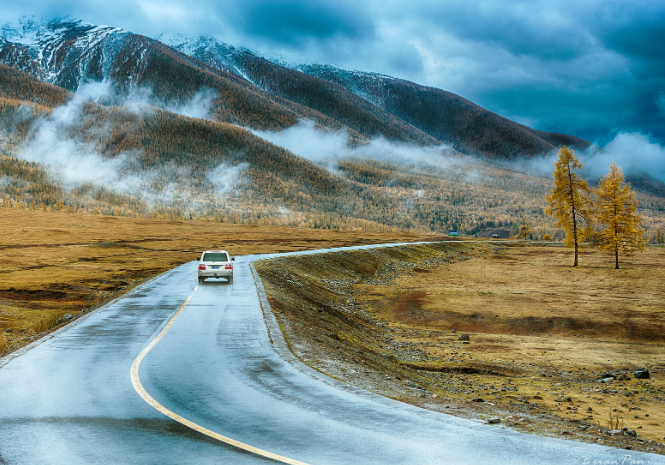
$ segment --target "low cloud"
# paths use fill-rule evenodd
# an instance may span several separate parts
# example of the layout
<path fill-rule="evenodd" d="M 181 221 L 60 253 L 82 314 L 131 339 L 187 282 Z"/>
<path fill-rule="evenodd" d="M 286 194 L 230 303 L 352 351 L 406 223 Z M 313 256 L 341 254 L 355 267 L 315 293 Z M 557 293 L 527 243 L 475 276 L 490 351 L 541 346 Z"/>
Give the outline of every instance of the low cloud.
<path fill-rule="evenodd" d="M 82 109 L 86 103 L 106 96 L 108 91 L 107 86 L 95 84 L 85 86 L 80 93 L 75 94 L 69 102 L 56 108 L 48 115 L 37 119 L 31 129 L 29 136 L 19 150 L 18 155 L 22 159 L 47 165 L 56 171 L 58 176 L 66 186 L 71 187 L 88 182 L 93 182 L 103 185 L 112 184 L 120 180 L 119 172 L 126 161 L 126 156 L 122 154 L 115 158 L 106 158 L 101 155 L 92 144 L 71 136 L 72 131 L 85 117 Z"/>
<path fill-rule="evenodd" d="M 622 133 L 617 134 L 610 143 L 606 145 L 605 150 L 584 154 L 583 160 L 585 164 L 585 169 L 589 170 L 596 175 L 603 176 L 608 172 L 610 164 L 614 161 L 625 173 L 638 172 L 645 172 L 665 183 L 665 147 L 649 136 L 639 133 Z"/>
<path fill-rule="evenodd" d="M 216 91 L 212 89 L 205 88 L 198 91 L 190 100 L 185 102 L 182 104 L 172 104 L 165 107 L 166 110 L 185 116 L 193 118 L 206 119 L 210 119 L 213 101 L 219 97 Z"/>
<path fill-rule="evenodd" d="M 149 89 L 138 89 L 125 96 L 116 95 L 110 82 L 84 84 L 69 102 L 54 109 L 50 114 L 36 119 L 27 138 L 19 148 L 17 156 L 28 161 L 37 162 L 46 166 L 53 177 L 69 190 L 87 184 L 138 197 L 151 207 L 176 205 L 186 209 L 204 208 L 210 201 L 209 196 L 203 196 L 191 185 L 194 175 L 189 167 L 169 163 L 145 171 L 138 163 L 142 155 L 140 151 L 124 152 L 112 158 L 107 157 L 100 153 L 96 144 L 88 140 L 103 140 L 112 128 L 106 124 L 88 129 L 85 137 L 76 135 L 86 121 L 85 105 L 90 102 L 107 103 L 111 102 L 132 113 L 143 116 L 153 111 L 156 106 L 170 107 L 154 99 Z M 208 186 L 221 200 L 243 181 L 243 172 L 247 167 L 246 163 L 234 166 L 221 164 L 207 175 Z M 169 108 L 178 113 L 195 117 L 206 117 L 209 113 L 211 101 L 217 97 L 215 93 L 204 89 L 183 105 Z"/>
<path fill-rule="evenodd" d="M 216 168 L 208 173 L 207 176 L 210 182 L 214 185 L 216 196 L 223 197 L 230 193 L 242 183 L 244 179 L 244 173 L 249 167 L 249 163 L 242 163 L 235 166 L 223 163 Z"/>
<path fill-rule="evenodd" d="M 639 133 L 619 132 L 603 149 L 594 144 L 587 149 L 576 153 L 583 165 L 582 175 L 592 178 L 598 179 L 608 173 L 610 164 L 615 161 L 625 174 L 632 174 L 647 173 L 665 183 L 665 147 L 650 136 Z M 546 156 L 538 158 L 521 159 L 507 162 L 499 162 L 500 165 L 510 169 L 542 176 L 551 176 L 554 169 L 554 164 L 557 158 L 557 151 L 553 151 Z"/>
<path fill-rule="evenodd" d="M 283 147 L 317 164 L 325 167 L 330 171 L 336 172 L 337 161 L 351 158 L 376 160 L 408 167 L 416 167 L 427 166 L 439 169 L 458 163 L 459 161 L 443 155 L 443 151 L 450 148 L 445 145 L 422 147 L 388 141 L 383 137 L 378 137 L 363 145 L 352 148 L 349 144 L 348 134 L 346 130 L 334 131 L 317 130 L 313 122 L 301 120 L 298 124 L 280 132 L 260 131 L 251 131 L 256 135 L 273 143 Z"/>
<path fill-rule="evenodd" d="M 444 145 L 432 147 L 420 147 L 392 142 L 380 137 L 358 147 L 349 146 L 347 132 L 343 130 L 330 132 L 317 129 L 312 121 L 301 121 L 296 125 L 280 132 L 252 131 L 256 135 L 285 148 L 333 172 L 337 172 L 338 161 L 346 159 L 364 159 L 381 161 L 409 168 L 432 169 L 443 173 L 447 168 L 465 166 L 464 182 L 477 182 L 481 177 L 479 171 L 470 165 L 485 163 L 472 157 L 450 157 L 442 154 L 448 147 Z M 591 178 L 599 178 L 607 174 L 610 165 L 614 160 L 626 174 L 645 172 L 665 183 L 665 147 L 652 137 L 639 133 L 620 132 L 603 148 L 593 145 L 586 150 L 576 152 L 584 165 L 583 174 Z M 508 169 L 540 176 L 551 177 L 558 152 L 554 151 L 544 157 L 520 159 L 495 163 Z"/>

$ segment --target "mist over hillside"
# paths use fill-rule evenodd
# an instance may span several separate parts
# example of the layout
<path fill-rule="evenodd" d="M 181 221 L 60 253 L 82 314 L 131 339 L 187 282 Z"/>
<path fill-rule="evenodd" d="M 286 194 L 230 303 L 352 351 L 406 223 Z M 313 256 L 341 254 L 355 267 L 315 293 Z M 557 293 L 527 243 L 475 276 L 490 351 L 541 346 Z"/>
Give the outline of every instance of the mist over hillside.
<path fill-rule="evenodd" d="M 587 162 L 588 174 L 600 178 L 613 158 L 624 161 L 640 192 L 641 210 L 648 231 L 663 226 L 665 184 L 656 179 L 663 170 L 660 147 L 630 134 L 620 134 L 604 151 L 576 137 L 534 130 L 491 113 L 455 94 L 378 74 L 348 70 L 329 65 L 287 63 L 268 60 L 248 50 L 227 45 L 210 38 L 166 34 L 152 39 L 109 26 L 97 26 L 70 18 L 47 20 L 25 18 L 0 30 L 0 104 L 2 167 L 0 174 L 0 198 L 5 206 L 81 211 L 119 215 L 298 225 L 312 227 L 381 229 L 396 228 L 436 232 L 455 230 L 471 235 L 493 227 L 516 228 L 516 221 L 525 216 L 534 225 L 534 237 L 559 234 L 543 211 L 545 194 L 550 190 L 555 150 L 563 144 L 575 147 Z M 652 171 L 642 174 L 633 157 L 624 154 L 627 146 L 638 142 L 650 150 Z"/>
<path fill-rule="evenodd" d="M 454 94 L 382 75 L 346 70 L 338 67 L 319 65 L 288 66 L 262 57 L 246 49 L 228 45 L 211 38 L 161 34 L 153 39 L 110 26 L 98 26 L 71 18 L 49 20 L 26 16 L 2 27 L 0 38 L 0 62 L 71 91 L 77 91 L 85 81 L 112 81 L 120 92 L 126 93 L 148 87 L 158 100 L 174 106 L 183 105 L 204 89 L 212 93 L 210 118 L 259 130 L 280 130 L 294 125 L 301 119 L 315 121 L 319 126 L 334 130 L 345 129 L 353 140 L 379 138 L 419 145 L 447 145 L 461 153 L 493 159 L 505 159 L 543 155 L 564 144 L 586 149 L 589 143 L 574 137 L 536 131 L 496 115 Z"/>

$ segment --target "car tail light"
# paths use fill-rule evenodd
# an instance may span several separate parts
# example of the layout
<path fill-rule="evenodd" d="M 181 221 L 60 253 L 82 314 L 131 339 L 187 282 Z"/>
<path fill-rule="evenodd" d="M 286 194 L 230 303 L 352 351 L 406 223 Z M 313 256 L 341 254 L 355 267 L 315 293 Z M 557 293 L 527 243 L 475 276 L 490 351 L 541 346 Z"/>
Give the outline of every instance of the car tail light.
<path fill-rule="evenodd" d="M 233 269 L 233 268 L 232 264 L 229 263 L 225 265 L 225 269 L 230 270 L 228 269 Z"/>
<path fill-rule="evenodd" d="M 206 265 L 204 264 L 200 264 L 198 268 L 200 270 L 204 270 L 206 269 Z"/>

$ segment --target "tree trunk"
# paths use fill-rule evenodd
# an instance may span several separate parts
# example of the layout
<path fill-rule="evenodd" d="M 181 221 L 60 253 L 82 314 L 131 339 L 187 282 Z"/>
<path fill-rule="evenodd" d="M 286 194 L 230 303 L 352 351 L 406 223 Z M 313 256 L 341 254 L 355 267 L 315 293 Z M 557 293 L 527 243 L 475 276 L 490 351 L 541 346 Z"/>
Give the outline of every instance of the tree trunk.
<path fill-rule="evenodd" d="M 619 269 L 619 259 L 618 248 L 618 244 L 615 248 L 615 269 Z"/>
<path fill-rule="evenodd" d="M 578 245 L 577 228 L 575 214 L 575 209 L 573 205 L 572 213 L 573 225 L 574 247 L 574 267 L 578 267 Z"/>
<path fill-rule="evenodd" d="M 572 182 L 570 163 L 568 166 L 569 187 L 570 189 L 572 218 L 573 224 L 574 248 L 575 257 L 574 258 L 574 267 L 578 267 L 578 239 L 577 235 L 576 212 L 574 198 L 574 192 Z"/>

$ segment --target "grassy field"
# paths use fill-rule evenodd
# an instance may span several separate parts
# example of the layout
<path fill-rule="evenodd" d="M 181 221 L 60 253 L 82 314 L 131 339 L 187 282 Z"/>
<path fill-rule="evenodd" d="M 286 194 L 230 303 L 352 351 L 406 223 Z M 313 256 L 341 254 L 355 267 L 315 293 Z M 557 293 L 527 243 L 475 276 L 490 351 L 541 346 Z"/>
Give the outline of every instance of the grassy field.
<path fill-rule="evenodd" d="M 55 212 L 32 211 L 0 208 L 0 246 L 2 261 L 0 272 L 0 355 L 19 348 L 55 326 L 57 321 L 65 314 L 77 315 L 110 300 L 149 278 L 180 264 L 195 259 L 202 250 L 220 247 L 227 249 L 234 255 L 290 251 L 381 242 L 421 240 L 425 237 L 402 233 L 378 233 L 362 231 L 343 231 L 274 226 L 264 227 L 193 221 L 173 221 Z"/>
<path fill-rule="evenodd" d="M 379 393 L 431 408 L 473 409 L 478 415 L 500 415 L 507 423 L 525 430 L 606 443 L 611 441 L 597 425 L 608 427 L 610 414 L 641 437 L 622 439 L 617 446 L 665 449 L 647 440 L 665 442 L 665 247 L 648 247 L 644 252 L 622 257 L 622 270 L 613 269 L 612 255 L 587 250 L 580 258 L 581 267 L 572 269 L 572 251 L 553 245 L 467 243 L 403 247 L 397 250 L 325 254 L 315 262 L 289 258 L 265 262 L 257 266 L 295 353 L 308 364 L 335 377 Z M 647 380 L 635 380 L 634 369 L 647 366 L 653 376 Z M 620 378 L 607 384 L 597 382 L 608 371 Z M 469 342 L 459 340 L 462 333 L 469 335 Z M 289 280 L 301 286 L 289 288 Z"/>
<path fill-rule="evenodd" d="M 615 407 L 629 429 L 640 428 L 642 436 L 663 440 L 665 435 L 665 392 L 660 393 L 662 401 L 654 401 L 648 390 L 665 386 L 665 344 L 665 249 L 652 247 L 641 253 L 625 257 L 622 270 L 613 270 L 610 255 L 591 252 L 581 256 L 582 268 L 571 268 L 571 252 L 561 248 L 526 247 L 505 247 L 498 252 L 398 278 L 394 287 L 361 285 L 362 293 L 378 318 L 395 326 L 429 331 L 429 337 L 415 340 L 429 357 L 444 366 L 495 367 L 498 372 L 512 372 L 517 392 L 544 408 L 580 419 L 587 418 L 604 421 L 610 407 Z M 484 386 L 480 380 L 470 395 L 500 402 L 517 400 L 490 386 L 493 380 L 486 379 Z M 629 379 L 605 386 L 594 383 L 602 373 L 618 371 L 628 373 Z M 646 387 L 632 376 L 632 370 L 643 366 L 659 371 Z M 452 331 L 470 334 L 471 344 L 461 345 Z M 571 396 L 575 401 L 570 406 L 557 401 Z"/>

